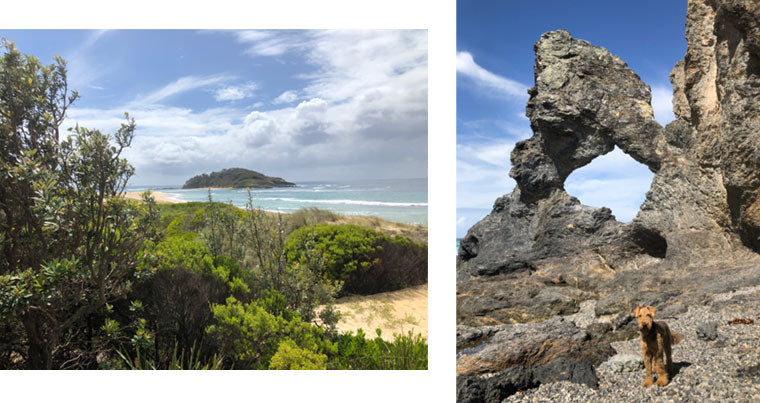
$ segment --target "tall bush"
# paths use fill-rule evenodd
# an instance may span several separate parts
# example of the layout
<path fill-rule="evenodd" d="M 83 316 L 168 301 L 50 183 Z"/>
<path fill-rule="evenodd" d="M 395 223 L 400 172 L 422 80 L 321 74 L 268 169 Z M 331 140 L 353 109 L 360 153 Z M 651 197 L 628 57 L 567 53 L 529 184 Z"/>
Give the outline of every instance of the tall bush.
<path fill-rule="evenodd" d="M 78 95 L 68 90 L 65 62 L 58 57 L 52 65 L 44 66 L 33 56 L 20 54 L 11 42 L 3 41 L 0 62 L 0 249 L 0 320 L 19 337 L 15 353 L 24 358 L 28 368 L 79 367 L 91 365 L 95 358 L 93 347 L 100 325 L 96 315 L 103 312 L 108 303 L 125 294 L 130 287 L 140 248 L 145 240 L 158 235 L 153 224 L 157 218 L 152 197 L 146 196 L 144 205 L 120 198 L 134 170 L 120 154 L 132 143 L 135 127 L 134 119 L 129 119 L 112 135 L 77 126 L 63 139 L 59 129 L 68 108 Z"/>

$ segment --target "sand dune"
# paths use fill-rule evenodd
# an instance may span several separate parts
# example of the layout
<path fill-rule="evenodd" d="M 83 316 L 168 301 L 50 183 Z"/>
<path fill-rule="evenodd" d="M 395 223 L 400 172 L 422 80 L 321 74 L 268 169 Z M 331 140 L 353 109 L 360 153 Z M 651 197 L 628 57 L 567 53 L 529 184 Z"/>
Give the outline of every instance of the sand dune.
<path fill-rule="evenodd" d="M 366 296 L 354 296 L 342 298 L 337 301 L 336 308 L 342 313 L 342 318 L 338 325 L 339 331 L 355 331 L 361 327 L 368 337 L 376 337 L 375 329 L 379 327 L 382 331 L 382 338 L 391 341 L 394 333 L 406 333 L 411 330 L 414 334 L 421 333 L 423 337 L 427 338 L 428 330 L 428 293 L 427 284 L 396 291 L 382 293 Z"/>

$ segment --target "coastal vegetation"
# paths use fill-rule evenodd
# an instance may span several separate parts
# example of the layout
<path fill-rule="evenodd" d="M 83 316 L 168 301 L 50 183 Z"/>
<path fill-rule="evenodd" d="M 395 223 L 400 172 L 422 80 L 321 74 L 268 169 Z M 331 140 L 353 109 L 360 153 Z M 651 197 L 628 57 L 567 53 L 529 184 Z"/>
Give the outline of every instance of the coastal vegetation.
<path fill-rule="evenodd" d="M 258 172 L 242 168 L 229 168 L 221 171 L 198 175 L 191 178 L 183 185 L 183 189 L 204 188 L 212 187 L 215 188 L 262 188 L 285 187 L 293 187 L 295 184 L 278 177 L 270 177 Z"/>
<path fill-rule="evenodd" d="M 0 310 L 0 369 L 427 369 L 427 340 L 416 334 L 396 334 L 391 342 L 362 332 L 340 332 L 336 328 L 340 315 L 334 308 L 335 296 L 367 290 L 384 290 L 427 282 L 427 248 L 424 242 L 370 228 L 338 223 L 347 218 L 319 210 L 305 210 L 289 215 L 264 212 L 250 203 L 243 209 L 218 202 L 157 205 L 149 190 L 139 202 L 122 197 L 134 169 L 121 155 L 134 139 L 136 124 L 128 115 L 118 131 L 111 134 L 76 126 L 66 135 L 59 131 L 68 108 L 79 96 L 67 88 L 65 61 L 59 58 L 47 67 L 32 56 L 19 53 L 11 42 L 3 41 L 0 59 Z M 399 269 L 415 275 L 393 280 Z M 369 220 L 379 227 L 388 229 L 384 222 Z M 419 234 L 420 228 L 403 230 Z M 357 274 L 368 275 L 359 282 Z"/>

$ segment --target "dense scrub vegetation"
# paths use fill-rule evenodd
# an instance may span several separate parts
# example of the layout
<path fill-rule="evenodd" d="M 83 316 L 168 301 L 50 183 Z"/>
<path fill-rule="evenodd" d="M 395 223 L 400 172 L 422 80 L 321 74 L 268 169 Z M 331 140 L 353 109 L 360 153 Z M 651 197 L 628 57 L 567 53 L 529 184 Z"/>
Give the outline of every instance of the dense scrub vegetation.
<path fill-rule="evenodd" d="M 295 263 L 302 261 L 315 253 L 322 257 L 323 261 L 321 276 L 329 281 L 343 282 L 342 294 L 370 294 L 395 290 L 427 282 L 427 248 L 402 237 L 390 237 L 372 230 L 352 225 L 337 225 L 319 224 L 300 228 L 293 232 L 288 238 L 285 245 L 288 262 Z"/>
<path fill-rule="evenodd" d="M 188 180 L 182 187 L 186 189 L 195 188 L 218 187 L 247 188 L 291 187 L 296 185 L 277 177 L 270 177 L 255 171 L 242 168 L 230 168 L 217 172 L 213 172 L 210 174 L 203 174 L 195 176 Z"/>
<path fill-rule="evenodd" d="M 249 204 L 245 210 L 216 202 L 156 205 L 149 191 L 140 202 L 123 199 L 124 187 L 135 170 L 119 155 L 132 141 L 136 123 L 129 118 L 113 135 L 78 127 L 63 139 L 58 130 L 68 107 L 78 96 L 67 91 L 64 60 L 47 67 L 31 56 L 20 54 L 11 43 L 4 42 L 0 66 L 0 317 L 0 368 L 71 369 L 118 368 L 155 369 L 420 369 L 427 368 L 427 342 L 418 335 L 396 335 L 394 342 L 366 338 L 363 332 L 339 334 L 335 326 L 340 316 L 332 307 L 338 293 L 391 288 L 426 280 L 427 262 L 425 245 L 353 226 L 327 226 L 321 223 L 341 218 L 329 212 L 308 209 L 291 215 L 269 214 Z M 416 273 L 397 282 L 381 278 L 403 274 L 398 270 Z"/>

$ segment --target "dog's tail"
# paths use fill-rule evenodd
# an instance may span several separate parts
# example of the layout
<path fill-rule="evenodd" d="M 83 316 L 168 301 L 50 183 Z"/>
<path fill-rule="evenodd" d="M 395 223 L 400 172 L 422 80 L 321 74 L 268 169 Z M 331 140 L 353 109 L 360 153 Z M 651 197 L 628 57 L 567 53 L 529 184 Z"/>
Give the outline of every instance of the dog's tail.
<path fill-rule="evenodd" d="M 673 332 L 671 335 L 671 340 L 673 345 L 678 344 L 684 339 L 684 337 L 681 333 Z"/>

